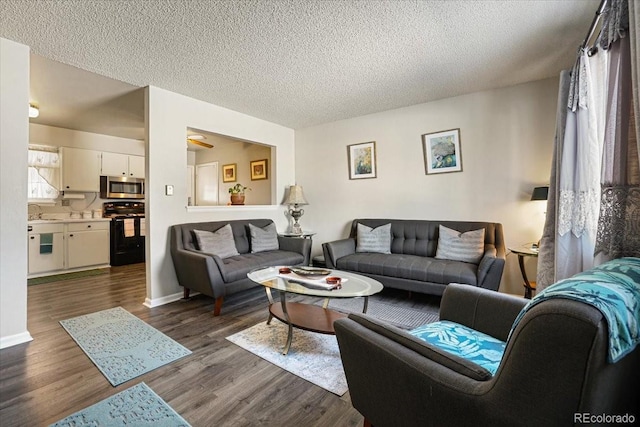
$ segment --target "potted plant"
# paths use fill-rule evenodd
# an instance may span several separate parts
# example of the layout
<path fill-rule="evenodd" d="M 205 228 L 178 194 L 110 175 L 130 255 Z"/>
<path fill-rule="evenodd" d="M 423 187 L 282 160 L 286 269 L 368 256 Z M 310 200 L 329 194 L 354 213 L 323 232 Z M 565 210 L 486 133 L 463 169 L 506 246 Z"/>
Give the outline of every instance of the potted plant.
<path fill-rule="evenodd" d="M 245 195 L 245 191 L 249 191 L 252 189 L 239 183 L 237 183 L 228 189 L 229 194 L 230 192 L 231 205 L 244 205 Z"/>

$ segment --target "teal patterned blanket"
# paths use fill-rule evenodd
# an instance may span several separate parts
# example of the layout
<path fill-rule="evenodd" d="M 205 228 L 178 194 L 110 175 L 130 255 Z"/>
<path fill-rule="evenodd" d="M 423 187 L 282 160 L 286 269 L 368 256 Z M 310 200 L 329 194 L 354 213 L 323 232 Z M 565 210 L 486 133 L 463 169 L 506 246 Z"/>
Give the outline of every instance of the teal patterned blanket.
<path fill-rule="evenodd" d="M 543 301 L 553 298 L 565 298 L 579 301 L 592 305 L 601 311 L 607 322 L 609 331 L 609 342 L 608 361 L 613 364 L 633 350 L 640 342 L 640 258 L 633 258 L 629 257 L 612 260 L 567 279 L 562 280 L 540 292 L 523 309 L 515 321 L 511 330 L 512 334 L 521 319 L 530 308 Z"/>

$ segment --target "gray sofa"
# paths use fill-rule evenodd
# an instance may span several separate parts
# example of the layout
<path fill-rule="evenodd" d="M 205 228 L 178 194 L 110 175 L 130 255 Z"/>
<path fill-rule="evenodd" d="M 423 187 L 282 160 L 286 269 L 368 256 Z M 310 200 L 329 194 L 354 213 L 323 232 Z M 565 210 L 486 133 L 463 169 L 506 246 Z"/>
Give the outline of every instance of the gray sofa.
<path fill-rule="evenodd" d="M 214 316 L 219 316 L 224 296 L 258 285 L 247 278 L 247 273 L 255 268 L 280 265 L 309 265 L 311 245 L 310 239 L 277 236 L 279 249 L 252 253 L 249 224 L 262 228 L 274 223 L 269 219 L 253 219 L 177 224 L 170 227 L 170 251 L 179 284 L 184 287 L 184 297 L 188 298 L 192 290 L 215 298 Z M 199 230 L 215 232 L 228 224 L 231 226 L 238 255 L 225 258 L 209 253 L 200 251 L 193 230 Z"/>
<path fill-rule="evenodd" d="M 473 362 L 419 339 L 407 332 L 365 315 L 352 314 L 347 318 L 337 320 L 334 325 L 353 406 L 365 417 L 365 424 L 379 427 L 430 426 L 569 426 L 586 424 L 611 425 L 616 421 L 585 421 L 585 417 L 606 415 L 633 416 L 636 423 L 640 414 L 640 398 L 637 391 L 640 380 L 640 345 L 614 363 L 608 360 L 610 330 L 606 318 L 599 309 L 587 303 L 566 298 L 552 298 L 543 300 L 525 311 L 510 335 L 514 322 L 529 300 L 519 297 L 467 286 L 452 284 L 446 288 L 440 305 L 440 320 L 453 322 L 507 342 L 496 372 L 492 375 Z M 627 421 L 617 421 L 621 424 L 634 424 Z"/>
<path fill-rule="evenodd" d="M 449 283 L 461 283 L 493 290 L 498 290 L 504 267 L 506 254 L 502 225 L 498 223 L 483 222 L 413 220 L 380 219 L 355 219 L 352 224 L 349 238 L 322 244 L 326 267 L 354 272 L 374 278 L 388 287 L 441 296 Z M 462 232 L 485 228 L 484 254 L 478 263 L 474 263 L 435 258 L 437 250 L 439 234 L 439 225 Z M 356 252 L 357 223 L 375 228 L 391 222 L 391 245 L 390 254 L 362 252 Z"/>

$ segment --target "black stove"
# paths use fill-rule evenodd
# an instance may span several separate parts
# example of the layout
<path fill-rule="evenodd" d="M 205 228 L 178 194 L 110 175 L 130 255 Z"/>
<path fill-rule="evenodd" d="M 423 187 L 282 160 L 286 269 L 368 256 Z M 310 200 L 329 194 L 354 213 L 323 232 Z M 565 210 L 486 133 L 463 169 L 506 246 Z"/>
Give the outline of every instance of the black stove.
<path fill-rule="evenodd" d="M 117 202 L 107 202 L 103 204 L 103 217 L 107 218 L 130 217 L 144 217 L 145 213 L 145 206 L 144 202 L 115 201 Z"/>
<path fill-rule="evenodd" d="M 110 265 L 115 266 L 145 262 L 145 238 L 146 232 L 145 209 L 144 202 L 118 201 L 113 202 L 107 202 L 103 204 L 103 217 L 107 218 L 111 218 L 110 229 Z"/>

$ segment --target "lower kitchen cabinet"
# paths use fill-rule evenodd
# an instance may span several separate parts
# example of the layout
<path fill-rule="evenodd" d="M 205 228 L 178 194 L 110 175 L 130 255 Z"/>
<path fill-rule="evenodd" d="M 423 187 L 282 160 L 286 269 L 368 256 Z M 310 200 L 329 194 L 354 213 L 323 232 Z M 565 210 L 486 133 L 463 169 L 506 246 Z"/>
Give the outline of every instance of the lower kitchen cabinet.
<path fill-rule="evenodd" d="M 67 248 L 67 260 L 66 267 L 71 269 L 76 268 L 95 265 L 108 264 L 110 254 L 109 247 L 110 243 L 109 238 L 109 222 L 91 222 L 83 223 L 71 223 L 67 224 L 66 242 Z"/>
<path fill-rule="evenodd" d="M 64 224 L 42 224 L 44 225 L 33 226 L 28 235 L 28 257 L 29 255 L 28 270 L 28 274 L 35 274 L 50 271 L 60 270 L 64 268 Z"/>
<path fill-rule="evenodd" d="M 42 276 L 86 269 L 109 266 L 110 260 L 110 250 L 109 221 L 82 221 L 29 224 L 28 245 L 29 256 L 28 263 L 29 277 Z"/>

